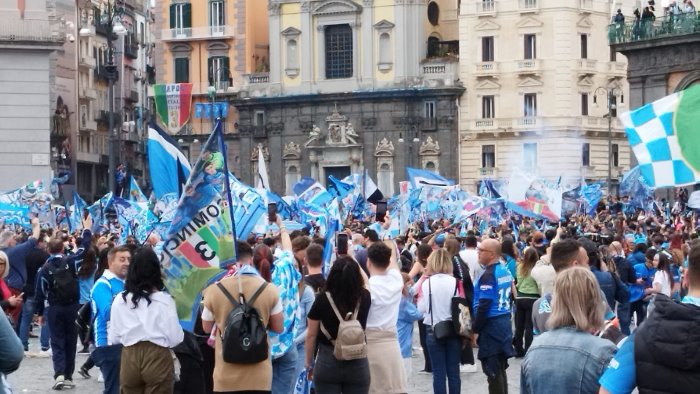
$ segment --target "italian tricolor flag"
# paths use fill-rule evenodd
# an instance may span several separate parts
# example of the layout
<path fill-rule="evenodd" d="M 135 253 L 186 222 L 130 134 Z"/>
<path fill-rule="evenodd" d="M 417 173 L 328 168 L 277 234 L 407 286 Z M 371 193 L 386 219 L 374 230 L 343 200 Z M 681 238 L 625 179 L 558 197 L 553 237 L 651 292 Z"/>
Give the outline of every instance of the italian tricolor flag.
<path fill-rule="evenodd" d="M 154 91 L 156 111 L 163 125 L 165 125 L 170 133 L 177 133 L 189 120 L 191 110 L 192 92 L 192 84 L 188 83 L 180 83 L 176 84 L 162 84 L 154 85 Z"/>

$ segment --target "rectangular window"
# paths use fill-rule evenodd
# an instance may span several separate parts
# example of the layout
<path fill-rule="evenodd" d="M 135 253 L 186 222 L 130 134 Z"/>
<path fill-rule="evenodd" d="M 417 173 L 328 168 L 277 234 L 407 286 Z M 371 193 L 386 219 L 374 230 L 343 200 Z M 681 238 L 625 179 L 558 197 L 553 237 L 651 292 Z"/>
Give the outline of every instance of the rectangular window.
<path fill-rule="evenodd" d="M 433 130 L 437 127 L 436 110 L 436 102 L 432 101 L 425 101 L 424 104 L 424 119 L 423 130 Z"/>
<path fill-rule="evenodd" d="M 215 85 L 217 89 L 224 88 L 228 87 L 230 71 L 229 64 L 229 58 L 222 56 L 216 56 L 208 58 L 208 78 L 210 85 Z"/>
<path fill-rule="evenodd" d="M 611 151 L 611 156 L 612 166 L 615 167 L 619 167 L 619 145 L 617 144 L 612 144 L 611 147 L 612 153 Z"/>
<path fill-rule="evenodd" d="M 581 96 L 581 115 L 584 116 L 588 116 L 589 114 L 589 108 L 588 106 L 589 102 L 589 98 L 588 93 L 582 93 Z"/>
<path fill-rule="evenodd" d="M 489 36 L 487 37 L 482 37 L 482 62 L 493 62 L 495 57 L 494 56 L 494 36 Z"/>
<path fill-rule="evenodd" d="M 175 83 L 189 83 L 189 58 L 175 58 Z"/>
<path fill-rule="evenodd" d="M 536 59 L 536 35 L 532 34 L 525 34 L 524 37 L 524 59 Z"/>
<path fill-rule="evenodd" d="M 257 126 L 264 126 L 265 124 L 265 112 L 263 111 L 257 111 L 255 112 L 254 125 Z"/>
<path fill-rule="evenodd" d="M 211 35 L 222 35 L 225 23 L 225 9 L 223 0 L 218 0 L 214 1 L 209 1 L 209 24 L 211 31 Z"/>
<path fill-rule="evenodd" d="M 495 100 L 494 96 L 491 95 L 487 96 L 482 96 L 482 119 L 488 119 L 495 118 Z"/>
<path fill-rule="evenodd" d="M 524 95 L 524 117 L 533 117 L 537 116 L 537 95 L 532 93 Z"/>
<path fill-rule="evenodd" d="M 588 58 L 587 54 L 588 50 L 588 35 L 586 34 L 580 34 L 580 45 L 581 59 L 586 59 Z"/>
<path fill-rule="evenodd" d="M 326 61 L 325 68 L 326 79 L 352 78 L 353 74 L 353 65 L 354 59 L 352 29 L 347 23 L 340 25 L 333 25 L 325 27 L 325 59 Z"/>
<path fill-rule="evenodd" d="M 590 143 L 584 143 L 582 146 L 582 166 L 590 166 Z"/>
<path fill-rule="evenodd" d="M 535 170 L 537 166 L 537 143 L 523 143 L 523 159 L 524 169 L 531 171 Z"/>
<path fill-rule="evenodd" d="M 191 3 L 178 3 L 170 5 L 170 29 L 174 29 L 174 35 L 176 36 L 183 35 L 187 36 L 189 34 L 189 30 L 184 30 L 191 28 Z"/>
<path fill-rule="evenodd" d="M 482 168 L 495 168 L 495 145 L 482 145 Z"/>

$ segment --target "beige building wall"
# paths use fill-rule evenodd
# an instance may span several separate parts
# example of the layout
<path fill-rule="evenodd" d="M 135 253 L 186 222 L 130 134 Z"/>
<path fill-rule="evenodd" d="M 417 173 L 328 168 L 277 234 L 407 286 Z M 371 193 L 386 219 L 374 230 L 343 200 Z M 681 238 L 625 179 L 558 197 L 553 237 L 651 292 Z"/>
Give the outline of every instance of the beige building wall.
<path fill-rule="evenodd" d="M 561 177 L 564 184 L 576 184 L 583 178 L 590 180 L 605 180 L 608 173 L 608 110 L 606 89 L 614 92 L 618 114 L 627 110 L 626 61 L 623 56 L 611 57 L 607 39 L 608 25 L 611 19 L 611 5 L 605 0 L 462 0 L 459 21 L 460 53 L 460 79 L 468 89 L 460 101 L 460 183 L 473 192 L 482 179 L 508 180 L 514 168 L 521 168 L 553 181 Z M 627 140 L 617 118 L 612 118 L 612 142 L 618 164 L 612 166 L 612 180 L 618 179 L 629 166 L 630 158 Z M 526 95 L 534 95 L 536 103 L 534 109 L 526 110 Z M 493 37 L 493 55 L 489 57 L 489 39 L 483 37 Z M 588 144 L 588 166 L 584 160 L 584 144 Z M 492 145 L 495 156 L 493 161 L 489 158 Z M 535 47 L 526 53 L 526 45 Z M 492 96 L 493 106 L 488 105 Z"/>

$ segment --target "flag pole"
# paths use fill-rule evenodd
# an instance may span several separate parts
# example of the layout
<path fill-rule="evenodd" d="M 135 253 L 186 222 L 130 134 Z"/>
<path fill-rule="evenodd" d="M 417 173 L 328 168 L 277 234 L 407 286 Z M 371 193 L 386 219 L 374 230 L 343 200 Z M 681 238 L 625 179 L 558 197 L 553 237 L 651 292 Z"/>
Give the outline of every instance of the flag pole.
<path fill-rule="evenodd" d="M 224 140 L 220 125 L 221 125 L 221 120 L 219 117 L 214 131 L 218 133 L 218 135 L 220 150 L 223 154 L 225 181 L 225 187 L 230 218 L 233 240 L 233 246 L 236 258 L 238 260 L 237 239 L 237 235 L 235 223 L 232 197 L 230 187 L 230 182 L 227 154 L 227 147 Z"/>

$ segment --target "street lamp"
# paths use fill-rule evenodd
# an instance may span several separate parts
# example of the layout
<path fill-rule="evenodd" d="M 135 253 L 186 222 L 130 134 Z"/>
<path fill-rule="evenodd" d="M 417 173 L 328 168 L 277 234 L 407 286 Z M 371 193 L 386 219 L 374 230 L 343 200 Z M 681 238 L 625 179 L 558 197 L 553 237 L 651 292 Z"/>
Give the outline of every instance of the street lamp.
<path fill-rule="evenodd" d="M 212 70 L 213 80 L 209 81 L 213 84 L 207 87 L 207 91 L 209 96 L 211 100 L 211 123 L 213 128 L 217 119 L 215 115 L 215 107 L 217 106 L 216 99 L 216 94 L 218 86 L 221 82 L 229 82 L 228 73 L 228 68 L 224 66 L 219 66 Z M 225 120 L 222 124 L 222 133 L 225 133 Z M 220 110 L 220 114 L 219 118 L 223 119 L 224 117 Z M 228 105 L 227 101 L 225 105 Z"/>
<path fill-rule="evenodd" d="M 120 36 L 126 35 L 127 31 L 121 21 L 124 11 L 124 7 L 123 0 L 107 0 L 106 10 L 100 17 L 100 23 L 106 25 L 107 29 L 108 60 L 105 69 L 109 87 L 108 88 L 109 114 L 108 120 L 109 134 L 109 153 L 108 157 L 109 173 L 108 185 L 111 192 L 116 193 L 116 159 L 119 153 L 116 151 L 118 135 L 114 126 L 114 85 L 117 78 L 116 72 L 117 67 L 114 61 L 115 50 L 112 42 L 113 34 Z"/>
<path fill-rule="evenodd" d="M 612 120 L 613 116 L 616 116 L 616 97 L 621 97 L 620 103 L 624 103 L 624 98 L 622 90 L 616 87 L 599 87 L 595 90 L 593 100 L 595 105 L 597 102 L 597 95 L 599 94 L 607 96 L 607 104 L 608 112 L 607 116 L 608 120 L 608 164 L 607 183 L 608 195 L 612 195 L 612 188 L 611 184 L 612 174 Z"/>

